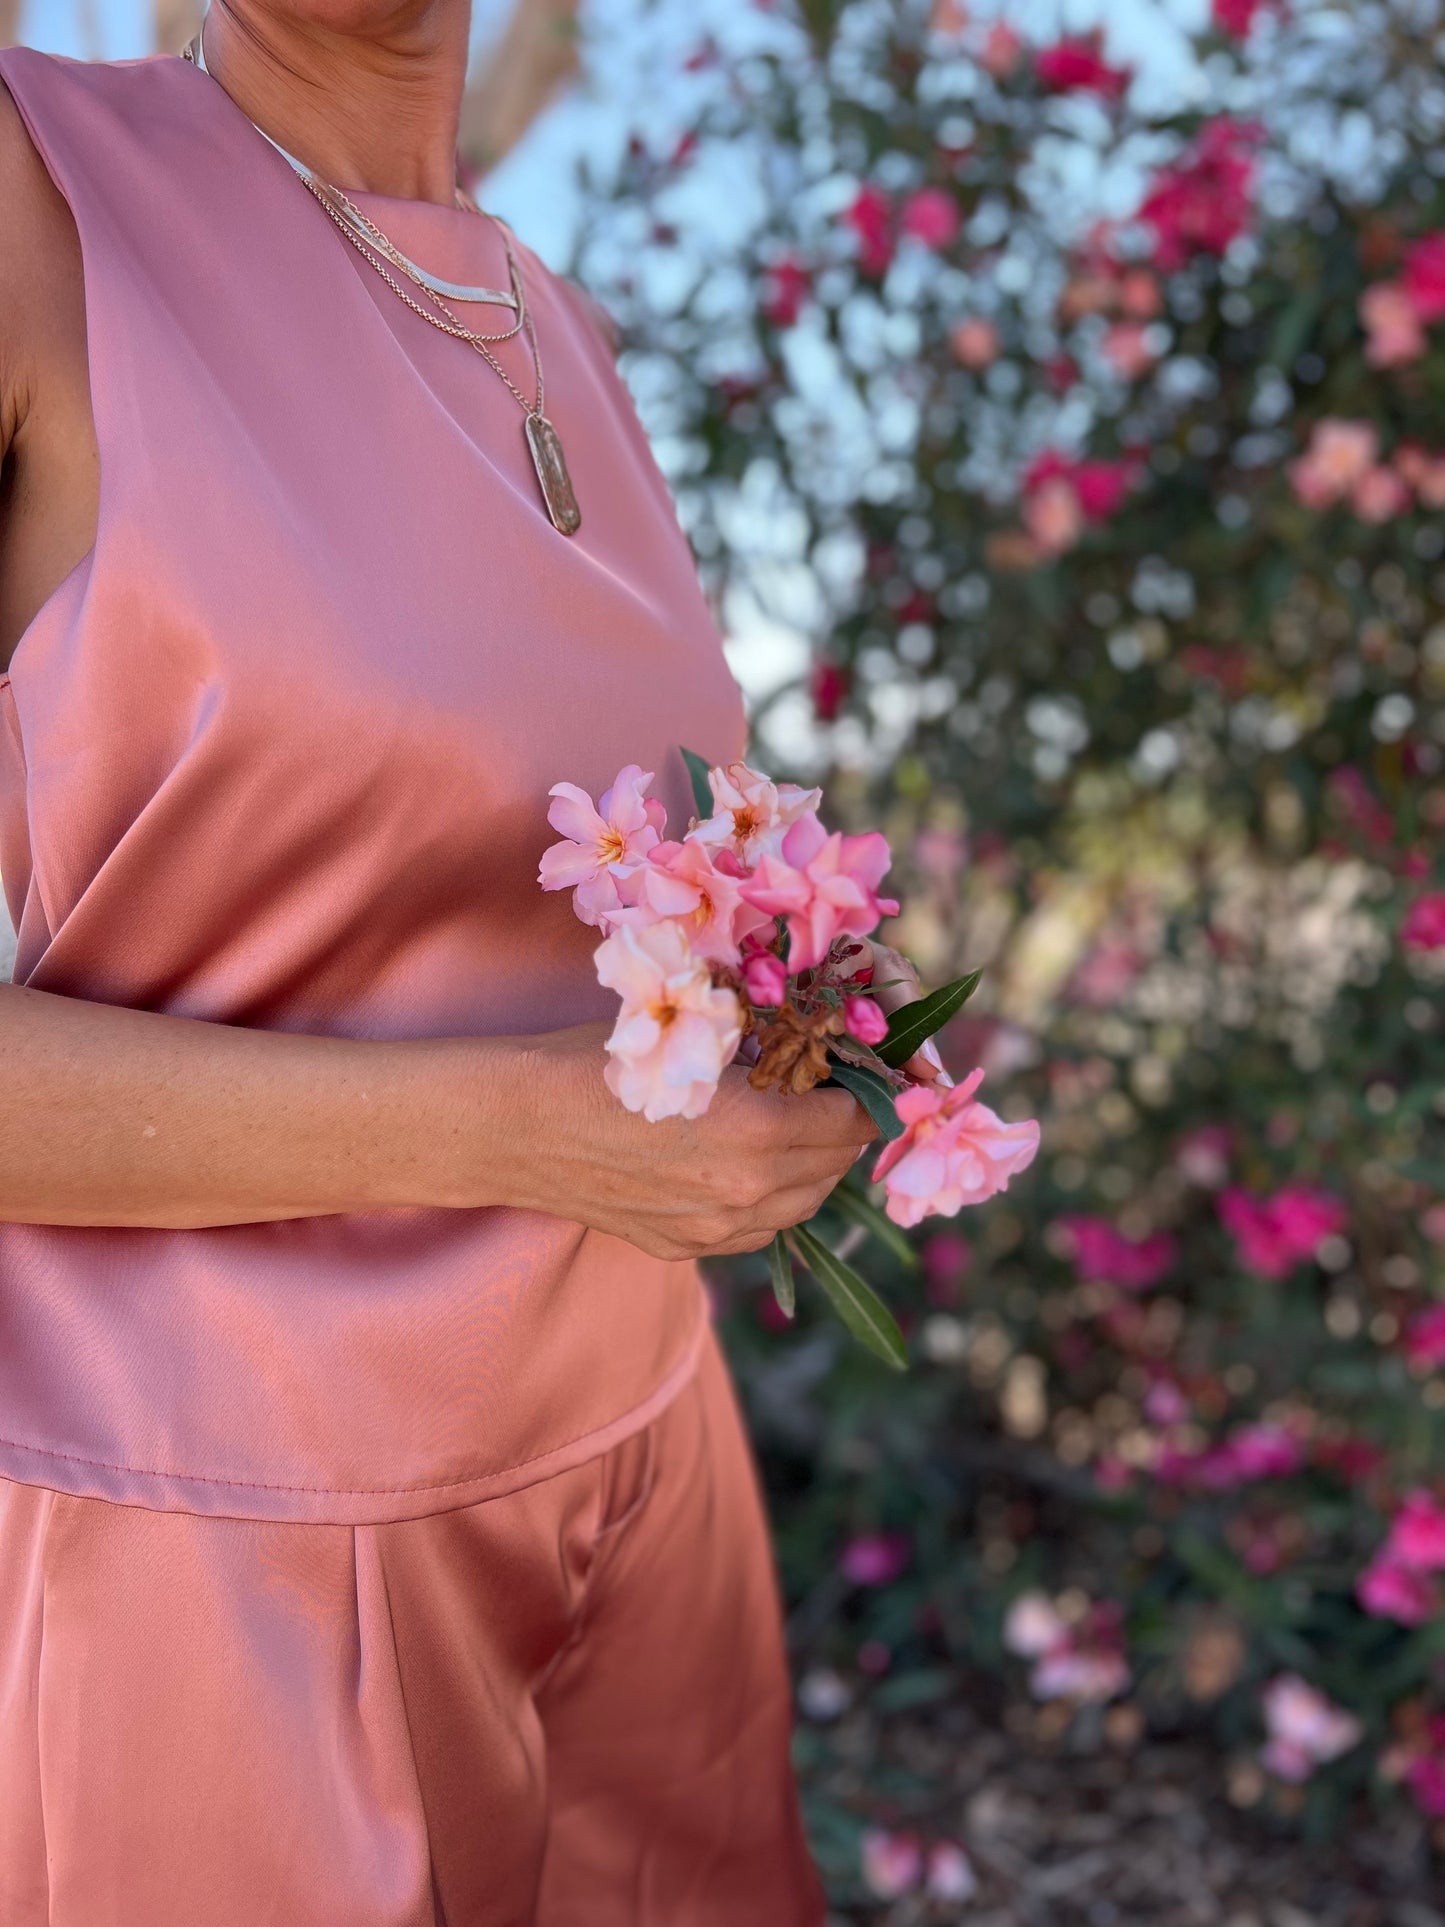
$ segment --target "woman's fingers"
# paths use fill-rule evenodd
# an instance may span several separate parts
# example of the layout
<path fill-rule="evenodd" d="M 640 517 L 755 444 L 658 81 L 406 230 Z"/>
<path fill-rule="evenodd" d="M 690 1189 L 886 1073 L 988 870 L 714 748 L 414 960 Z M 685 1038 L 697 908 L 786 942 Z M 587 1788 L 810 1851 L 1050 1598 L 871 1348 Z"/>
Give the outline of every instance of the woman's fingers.
<path fill-rule="evenodd" d="M 869 993 L 889 1015 L 924 995 L 917 971 L 910 961 L 899 952 L 873 939 L 864 939 L 865 950 L 872 964 L 875 987 Z M 900 1068 L 917 1082 L 952 1085 L 953 1080 L 944 1068 L 936 1043 L 930 1037 Z"/>

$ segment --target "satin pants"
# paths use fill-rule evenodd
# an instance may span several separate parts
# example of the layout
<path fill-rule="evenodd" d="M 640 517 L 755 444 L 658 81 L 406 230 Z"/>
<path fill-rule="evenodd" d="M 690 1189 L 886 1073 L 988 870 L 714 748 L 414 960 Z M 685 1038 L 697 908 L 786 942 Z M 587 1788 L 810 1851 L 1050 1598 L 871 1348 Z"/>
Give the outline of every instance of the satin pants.
<path fill-rule="evenodd" d="M 350 1527 L 191 1517 L 0 1483 L 0 1923 L 29 1927 L 817 1927 L 825 1910 L 801 1832 L 788 1758 L 790 1707 L 771 1554 L 753 1469 L 725 1367 L 711 1339 L 696 1379 L 648 1429 L 596 1460 L 504 1498 L 403 1523 Z"/>

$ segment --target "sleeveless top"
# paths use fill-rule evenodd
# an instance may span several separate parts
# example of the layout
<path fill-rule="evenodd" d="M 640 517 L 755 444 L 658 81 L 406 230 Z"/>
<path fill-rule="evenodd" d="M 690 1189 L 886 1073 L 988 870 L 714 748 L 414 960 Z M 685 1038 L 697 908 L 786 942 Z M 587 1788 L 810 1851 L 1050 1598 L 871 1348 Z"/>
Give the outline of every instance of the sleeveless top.
<path fill-rule="evenodd" d="M 544 360 L 547 412 L 563 438 L 584 520 L 572 539 L 550 526 L 525 441 L 522 409 L 478 354 L 408 311 L 213 79 L 177 58 L 90 65 L 13 49 L 0 56 L 2 77 L 80 233 L 101 486 L 98 540 L 25 631 L 0 693 L 0 872 L 18 931 L 16 982 L 81 999 L 265 1029 L 376 1039 L 532 1034 L 613 1015 L 590 961 L 599 936 L 535 881 L 553 781 L 599 790 L 629 761 L 653 770 L 673 825 L 690 814 L 681 744 L 719 761 L 742 754 L 744 715 L 674 509 L 587 298 L 517 246 Z M 342 1523 L 408 1518 L 505 1493 L 593 1456 L 649 1422 L 692 1374 L 707 1314 L 697 1272 L 560 1218 L 513 1209 L 415 1208 L 196 1230 L 0 1226 L 0 1477 L 155 1509 Z M 492 222 L 452 209 L 364 194 L 358 200 L 399 247 L 445 278 L 506 288 L 505 249 Z M 494 351 L 530 398 L 531 358 L 521 337 Z M 505 328 L 511 311 L 485 306 L 477 328 Z"/>

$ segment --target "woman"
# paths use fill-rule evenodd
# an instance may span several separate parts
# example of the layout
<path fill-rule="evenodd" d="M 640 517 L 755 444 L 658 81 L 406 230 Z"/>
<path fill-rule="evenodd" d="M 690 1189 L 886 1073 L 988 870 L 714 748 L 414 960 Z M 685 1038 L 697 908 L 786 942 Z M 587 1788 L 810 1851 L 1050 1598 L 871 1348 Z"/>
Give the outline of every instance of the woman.
<path fill-rule="evenodd" d="M 788 1703 L 771 1566 L 751 1469 L 692 1260 L 755 1248 L 812 1212 L 872 1132 L 849 1097 L 758 1095 L 734 1069 L 704 1119 L 652 1125 L 622 1111 L 601 1084 L 610 1004 L 590 966 L 595 935 L 535 883 L 553 780 L 600 786 L 626 761 L 656 770 L 674 822 L 689 814 L 678 743 L 725 761 L 743 749 L 744 721 L 667 495 L 585 300 L 457 196 L 453 158 L 469 26 L 464 0 L 217 0 L 196 59 L 87 67 L 17 50 L 0 57 L 0 645 L 0 865 L 19 936 L 16 983 L 0 993 L 0 1919 L 9 1927 L 420 1927 L 792 1926 L 821 1918 L 787 1767 Z"/>

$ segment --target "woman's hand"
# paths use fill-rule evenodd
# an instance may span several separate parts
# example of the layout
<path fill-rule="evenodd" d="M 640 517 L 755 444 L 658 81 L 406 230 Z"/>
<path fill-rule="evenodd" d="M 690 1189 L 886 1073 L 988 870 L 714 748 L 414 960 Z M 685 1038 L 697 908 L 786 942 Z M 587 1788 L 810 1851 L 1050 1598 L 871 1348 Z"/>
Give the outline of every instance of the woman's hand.
<path fill-rule="evenodd" d="M 873 974 L 869 994 L 888 1015 L 925 994 L 915 967 L 904 955 L 874 939 L 860 939 L 861 954 L 854 964 L 853 975 L 858 976 L 871 969 Z M 914 1081 L 952 1086 L 954 1081 L 944 1067 L 935 1041 L 931 1037 L 901 1067 Z"/>
<path fill-rule="evenodd" d="M 600 1022 L 530 1039 L 517 1057 L 515 1108 L 519 1139 L 506 1201 L 568 1219 L 625 1239 L 656 1258 L 679 1259 L 760 1249 L 781 1229 L 809 1220 L 877 1131 L 851 1095 L 822 1087 L 801 1097 L 751 1089 L 743 1065 L 726 1069 L 708 1111 L 699 1119 L 652 1122 L 625 1110 L 603 1081 L 608 1024 Z"/>

